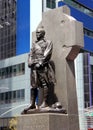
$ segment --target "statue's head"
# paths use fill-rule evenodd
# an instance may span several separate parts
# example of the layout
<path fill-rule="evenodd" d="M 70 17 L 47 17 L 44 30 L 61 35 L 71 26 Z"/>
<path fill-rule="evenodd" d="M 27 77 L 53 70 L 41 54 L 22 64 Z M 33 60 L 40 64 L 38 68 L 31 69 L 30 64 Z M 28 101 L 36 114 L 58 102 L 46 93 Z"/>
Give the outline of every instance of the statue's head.
<path fill-rule="evenodd" d="M 43 27 L 41 27 L 36 30 L 36 34 L 37 40 L 39 40 L 43 38 L 44 38 L 45 34 L 45 31 Z"/>

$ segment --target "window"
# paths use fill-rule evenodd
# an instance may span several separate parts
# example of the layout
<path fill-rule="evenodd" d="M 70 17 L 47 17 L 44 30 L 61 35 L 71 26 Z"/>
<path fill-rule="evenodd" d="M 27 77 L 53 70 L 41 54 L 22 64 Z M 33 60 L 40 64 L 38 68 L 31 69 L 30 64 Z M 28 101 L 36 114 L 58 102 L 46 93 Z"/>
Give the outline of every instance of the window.
<path fill-rule="evenodd" d="M 84 72 L 84 98 L 85 104 L 84 102 L 85 107 L 89 107 L 90 105 L 90 70 L 89 59 L 89 55 L 90 57 L 89 53 L 84 53 L 83 56 Z"/>
<path fill-rule="evenodd" d="M 84 28 L 84 34 L 92 38 L 93 38 L 93 31 L 88 29 Z"/>
<path fill-rule="evenodd" d="M 87 83 L 85 83 L 84 87 L 85 85 L 84 90 L 84 92 L 87 93 L 89 92 L 89 84 Z"/>
<path fill-rule="evenodd" d="M 19 64 L 7 67 L 3 68 L 0 68 L 0 79 L 3 79 L 15 76 L 21 75 L 25 73 L 25 63 L 20 63 L 22 64 Z"/>
<path fill-rule="evenodd" d="M 85 93 L 84 95 L 86 103 L 87 102 L 89 102 L 89 93 Z"/>
<path fill-rule="evenodd" d="M 24 90 L 24 89 L 20 91 L 20 94 L 21 98 L 24 98 L 25 95 Z"/>
<path fill-rule="evenodd" d="M 4 93 L 1 93 L 0 96 L 0 103 L 3 104 L 5 99 L 5 97 Z"/>
<path fill-rule="evenodd" d="M 84 75 L 84 83 L 89 83 L 89 75 Z"/>
<path fill-rule="evenodd" d="M 10 103 L 12 99 L 12 92 L 8 92 L 8 99 Z"/>
<path fill-rule="evenodd" d="M 20 91 L 21 90 L 17 90 L 17 99 L 20 99 L 21 98 Z"/>
<path fill-rule="evenodd" d="M 93 106 L 93 65 L 91 65 L 91 92 L 92 104 Z"/>
<path fill-rule="evenodd" d="M 46 1 L 47 7 L 52 9 L 56 7 L 56 0 L 48 0 Z"/>
<path fill-rule="evenodd" d="M 89 102 L 85 102 L 84 104 L 85 108 L 89 107 L 90 105 L 90 103 Z"/>
<path fill-rule="evenodd" d="M 6 92 L 5 95 L 5 101 L 7 104 L 9 100 L 8 96 L 8 92 Z"/>
<path fill-rule="evenodd" d="M 11 91 L 3 93 L 0 93 L 0 104 L 4 104 L 7 103 L 5 104 L 13 102 L 18 102 L 24 100 L 25 96 L 25 90 L 24 89 L 20 89 L 20 90 Z"/>

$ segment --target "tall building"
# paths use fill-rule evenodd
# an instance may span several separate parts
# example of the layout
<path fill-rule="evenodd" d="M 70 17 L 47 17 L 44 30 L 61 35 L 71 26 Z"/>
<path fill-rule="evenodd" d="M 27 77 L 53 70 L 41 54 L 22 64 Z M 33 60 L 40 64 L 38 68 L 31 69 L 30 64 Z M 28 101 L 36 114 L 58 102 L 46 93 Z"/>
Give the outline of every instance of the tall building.
<path fill-rule="evenodd" d="M 30 87 L 31 89 L 30 82 L 30 70 L 27 63 L 28 58 L 28 54 L 30 50 L 32 43 L 32 31 L 35 31 L 37 26 L 41 20 L 42 14 L 42 0 L 15 0 L 0 0 L 0 130 L 4 128 L 9 125 L 8 120 L 8 118 L 16 116 L 20 114 L 21 114 L 22 110 L 30 104 Z M 36 10 L 37 8 L 38 12 Z"/>
<path fill-rule="evenodd" d="M 82 51 L 81 49 L 81 52 L 77 58 L 75 62 L 76 73 L 76 77 L 77 91 L 78 103 L 80 118 L 80 126 L 81 130 L 86 129 L 84 126 L 85 126 L 86 122 L 84 118 L 85 114 L 87 116 L 88 124 L 87 128 L 93 128 L 93 94 L 93 60 L 93 23 L 93 2 L 92 0 L 88 1 L 82 0 L 59 0 L 58 3 L 58 7 L 60 7 L 64 5 L 68 5 L 69 6 L 71 11 L 71 15 L 79 21 L 83 22 L 84 32 L 84 47 Z M 83 113 L 84 109 L 86 112 L 87 113 Z"/>
<path fill-rule="evenodd" d="M 16 55 L 16 41 L 15 43 L 16 39 L 16 32 L 15 34 L 16 30 L 16 1 L 12 2 L 8 1 L 10 2 L 6 2 L 5 0 L 4 1 L 0 1 L 0 60 L 11 57 L 12 56 Z"/>

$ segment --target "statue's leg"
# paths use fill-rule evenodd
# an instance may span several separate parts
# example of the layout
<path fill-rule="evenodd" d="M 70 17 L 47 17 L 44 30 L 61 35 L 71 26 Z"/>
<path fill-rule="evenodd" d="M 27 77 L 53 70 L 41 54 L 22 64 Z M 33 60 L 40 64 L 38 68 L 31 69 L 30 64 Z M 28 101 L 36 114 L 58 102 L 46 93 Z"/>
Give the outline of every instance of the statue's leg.
<path fill-rule="evenodd" d="M 35 103 L 37 95 L 37 88 L 32 88 L 31 91 L 31 107 L 30 105 L 29 109 L 33 109 L 36 108 Z"/>
<path fill-rule="evenodd" d="M 43 89 L 43 99 L 42 103 L 39 108 L 43 108 L 49 106 L 47 104 L 47 100 L 48 90 L 48 86 L 46 81 L 44 77 L 40 75 L 39 76 L 40 81 L 41 85 L 41 86 Z"/>
<path fill-rule="evenodd" d="M 33 69 L 32 68 L 31 79 L 31 87 L 32 85 L 31 94 L 31 104 L 29 108 L 29 109 L 33 109 L 36 108 L 35 101 L 36 101 L 37 93 L 38 92 L 37 89 L 38 86 L 37 81 L 37 71 Z"/>
<path fill-rule="evenodd" d="M 37 88 L 32 88 L 31 91 L 31 104 L 28 108 L 24 109 L 24 113 L 25 113 L 29 110 L 31 109 L 35 109 L 36 108 L 35 103 L 35 102 L 37 95 Z"/>

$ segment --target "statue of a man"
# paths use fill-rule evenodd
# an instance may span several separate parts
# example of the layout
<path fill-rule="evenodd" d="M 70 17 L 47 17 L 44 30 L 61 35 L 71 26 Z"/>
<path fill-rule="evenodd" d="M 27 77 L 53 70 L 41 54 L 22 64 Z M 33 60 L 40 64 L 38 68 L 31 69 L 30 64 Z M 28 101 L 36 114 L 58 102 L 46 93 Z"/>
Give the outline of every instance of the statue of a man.
<path fill-rule="evenodd" d="M 37 94 L 37 88 L 43 88 L 43 101 L 40 107 L 41 108 L 43 108 L 47 106 L 47 99 L 49 84 L 51 82 L 55 82 L 53 81 L 54 79 L 54 75 L 52 67 L 50 64 L 50 61 L 52 53 L 53 45 L 51 41 L 45 39 L 45 32 L 44 28 L 41 27 L 36 30 L 36 36 L 37 40 L 32 45 L 31 51 L 28 58 L 28 65 L 30 69 L 31 67 L 31 87 L 32 85 L 31 94 L 31 104 L 29 108 L 27 110 L 31 109 L 35 109 L 36 108 L 35 103 L 36 98 Z"/>

